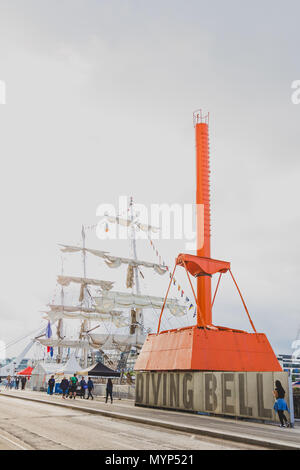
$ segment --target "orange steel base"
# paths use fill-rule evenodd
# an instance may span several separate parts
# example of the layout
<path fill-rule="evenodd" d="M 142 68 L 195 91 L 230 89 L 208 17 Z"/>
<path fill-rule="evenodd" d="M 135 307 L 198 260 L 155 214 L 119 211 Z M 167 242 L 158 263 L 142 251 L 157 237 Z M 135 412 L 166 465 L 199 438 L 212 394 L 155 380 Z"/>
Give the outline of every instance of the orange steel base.
<path fill-rule="evenodd" d="M 237 330 L 219 329 L 205 329 L 194 326 L 185 328 L 164 331 L 158 334 L 149 334 L 135 365 L 135 371 L 171 371 L 190 370 L 213 371 L 245 371 L 250 372 L 283 371 L 265 334 L 259 333 L 249 333 Z"/>

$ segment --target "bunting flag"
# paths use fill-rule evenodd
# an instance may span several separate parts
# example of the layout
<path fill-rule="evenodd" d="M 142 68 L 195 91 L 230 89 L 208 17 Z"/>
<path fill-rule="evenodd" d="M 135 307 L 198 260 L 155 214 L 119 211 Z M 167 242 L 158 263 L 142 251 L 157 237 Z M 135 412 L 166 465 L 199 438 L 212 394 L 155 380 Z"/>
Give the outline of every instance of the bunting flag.
<path fill-rule="evenodd" d="M 52 333 L 51 324 L 49 320 L 46 328 L 46 336 L 47 338 L 51 338 L 52 337 Z M 47 353 L 49 353 L 49 351 L 51 355 L 51 350 L 51 349 L 53 349 L 48 346 L 47 349 Z M 53 355 L 53 350 L 52 353 Z"/>
<path fill-rule="evenodd" d="M 51 338 L 52 337 L 52 333 L 51 324 L 49 320 L 46 328 L 46 336 L 47 338 Z"/>

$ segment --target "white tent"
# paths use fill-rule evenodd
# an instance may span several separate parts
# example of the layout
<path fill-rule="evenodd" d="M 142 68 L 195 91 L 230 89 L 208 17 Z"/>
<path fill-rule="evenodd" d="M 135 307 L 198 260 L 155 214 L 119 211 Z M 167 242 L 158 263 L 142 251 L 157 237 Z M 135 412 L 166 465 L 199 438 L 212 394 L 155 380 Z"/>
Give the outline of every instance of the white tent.
<path fill-rule="evenodd" d="M 34 368 L 32 371 L 30 383 L 30 387 L 34 390 L 38 390 L 39 391 L 43 386 L 43 388 L 47 388 L 47 383 L 51 375 L 55 375 L 60 368 L 61 368 L 61 364 L 53 363 L 51 363 L 39 362 Z"/>
<path fill-rule="evenodd" d="M 77 361 L 76 358 L 74 354 L 72 354 L 66 364 L 62 366 L 59 370 L 56 371 L 56 374 L 60 375 L 67 374 L 67 375 L 76 373 L 81 370 L 81 367 Z"/>

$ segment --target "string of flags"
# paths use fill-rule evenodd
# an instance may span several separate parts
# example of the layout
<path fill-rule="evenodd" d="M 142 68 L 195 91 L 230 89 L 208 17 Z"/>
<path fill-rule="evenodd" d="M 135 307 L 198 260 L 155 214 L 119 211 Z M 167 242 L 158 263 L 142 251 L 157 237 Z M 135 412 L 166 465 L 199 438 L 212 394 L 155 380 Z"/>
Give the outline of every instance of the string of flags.
<path fill-rule="evenodd" d="M 177 292 L 180 293 L 181 298 L 183 298 L 187 305 L 188 309 L 188 311 L 194 310 L 193 313 L 193 317 L 196 317 L 197 311 L 197 309 L 191 301 L 186 295 L 180 284 L 179 284 L 174 275 L 173 280 L 173 286 L 177 287 Z M 158 258 L 160 264 L 166 268 L 166 269 L 169 273 L 169 278 L 171 279 L 172 278 L 172 274 L 169 267 L 165 262 L 157 249 L 154 244 L 152 240 L 148 237 L 148 239 L 153 250 Z"/>

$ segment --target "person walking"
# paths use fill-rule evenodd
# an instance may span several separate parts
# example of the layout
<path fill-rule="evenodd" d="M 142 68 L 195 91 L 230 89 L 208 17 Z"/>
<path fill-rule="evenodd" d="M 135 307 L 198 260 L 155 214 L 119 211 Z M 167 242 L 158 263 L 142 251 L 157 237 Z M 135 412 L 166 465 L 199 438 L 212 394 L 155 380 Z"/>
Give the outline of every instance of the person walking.
<path fill-rule="evenodd" d="M 20 379 L 17 375 L 15 383 L 15 389 L 18 390 L 19 389 L 19 385 Z"/>
<path fill-rule="evenodd" d="M 11 380 L 11 376 L 9 375 L 8 374 L 6 381 L 5 389 L 10 389 Z"/>
<path fill-rule="evenodd" d="M 65 399 L 67 395 L 69 386 L 69 382 L 64 376 L 61 382 L 60 387 L 62 391 L 62 398 Z"/>
<path fill-rule="evenodd" d="M 70 380 L 69 397 L 71 399 L 73 395 L 73 397 L 75 400 L 76 394 L 78 380 L 77 375 L 75 372 L 74 376 L 72 376 Z"/>
<path fill-rule="evenodd" d="M 81 399 L 84 399 L 85 397 L 85 393 L 87 386 L 87 384 L 83 376 L 82 377 L 80 383 L 79 381 L 80 389 L 80 395 Z"/>
<path fill-rule="evenodd" d="M 25 376 L 24 375 L 21 379 L 21 389 L 24 390 L 25 390 L 27 380 Z"/>
<path fill-rule="evenodd" d="M 88 394 L 87 398 L 88 400 L 90 396 L 91 397 L 93 401 L 94 398 L 92 394 L 93 388 L 94 390 L 94 385 L 92 380 L 90 377 L 88 380 L 87 386 L 88 390 Z"/>
<path fill-rule="evenodd" d="M 52 375 L 48 382 L 49 390 L 49 394 L 52 395 L 53 395 L 53 391 L 55 384 L 55 382 L 54 375 Z"/>
<path fill-rule="evenodd" d="M 280 381 L 276 379 L 275 384 L 275 388 L 273 392 L 276 401 L 274 405 L 274 409 L 278 414 L 280 422 L 280 427 L 290 427 L 290 425 L 287 418 L 284 413 L 284 411 L 288 411 L 289 414 L 289 409 L 286 402 L 284 398 L 285 396 L 285 391 Z"/>
<path fill-rule="evenodd" d="M 106 404 L 108 400 L 109 395 L 111 399 L 111 403 L 113 403 L 113 395 L 112 397 L 113 389 L 113 384 L 111 378 L 109 378 L 107 382 L 106 389 Z"/>
<path fill-rule="evenodd" d="M 12 379 L 10 385 L 10 389 L 13 389 L 15 386 L 15 377 L 12 377 Z"/>

